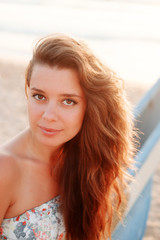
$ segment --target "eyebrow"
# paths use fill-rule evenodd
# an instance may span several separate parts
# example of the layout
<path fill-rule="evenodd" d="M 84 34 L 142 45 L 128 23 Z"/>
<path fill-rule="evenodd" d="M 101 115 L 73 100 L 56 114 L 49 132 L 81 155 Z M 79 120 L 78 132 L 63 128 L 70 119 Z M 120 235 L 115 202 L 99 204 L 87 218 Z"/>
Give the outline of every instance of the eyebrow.
<path fill-rule="evenodd" d="M 66 97 L 75 97 L 82 98 L 82 96 L 72 93 L 64 93 L 60 94 L 61 96 Z M 46 93 L 42 90 L 34 87 L 30 89 L 33 91 L 36 91 L 44 94 Z"/>
<path fill-rule="evenodd" d="M 42 90 L 34 87 L 30 89 L 33 91 L 37 91 L 42 93 L 46 93 Z"/>

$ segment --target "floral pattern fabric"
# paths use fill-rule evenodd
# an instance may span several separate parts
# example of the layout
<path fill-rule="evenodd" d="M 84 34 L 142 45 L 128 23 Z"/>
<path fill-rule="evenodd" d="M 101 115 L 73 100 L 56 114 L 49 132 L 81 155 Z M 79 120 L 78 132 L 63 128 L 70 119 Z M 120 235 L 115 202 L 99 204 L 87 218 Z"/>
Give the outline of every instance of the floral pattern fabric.
<path fill-rule="evenodd" d="M 65 231 L 63 219 L 59 209 L 59 208 L 60 201 L 59 196 L 39 206 L 27 211 L 21 215 L 13 218 L 5 219 L 3 221 L 0 228 L 0 240 L 18 240 L 16 239 L 23 240 L 65 240 Z"/>

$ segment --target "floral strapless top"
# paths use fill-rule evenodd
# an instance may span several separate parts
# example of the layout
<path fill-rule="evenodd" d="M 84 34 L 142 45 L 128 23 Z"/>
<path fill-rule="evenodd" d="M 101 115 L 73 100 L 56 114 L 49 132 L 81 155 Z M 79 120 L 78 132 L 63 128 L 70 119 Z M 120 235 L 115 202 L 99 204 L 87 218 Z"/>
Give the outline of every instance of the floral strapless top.
<path fill-rule="evenodd" d="M 35 239 L 42 240 L 64 240 L 65 238 L 65 231 L 63 219 L 59 209 L 60 202 L 59 196 L 58 196 L 53 199 L 45 203 L 40 206 L 34 208 L 27 211 L 21 215 L 12 218 L 6 219 L 4 219 L 1 225 L 0 230 L 0 240 L 37 240 Z"/>

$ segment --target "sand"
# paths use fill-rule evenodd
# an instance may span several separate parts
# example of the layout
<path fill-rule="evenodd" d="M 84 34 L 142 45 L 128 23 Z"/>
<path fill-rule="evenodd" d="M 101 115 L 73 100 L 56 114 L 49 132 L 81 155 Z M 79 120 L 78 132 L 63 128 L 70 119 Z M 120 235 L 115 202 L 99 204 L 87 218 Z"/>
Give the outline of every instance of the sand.
<path fill-rule="evenodd" d="M 22 130 L 28 125 L 27 118 L 26 100 L 24 90 L 24 77 L 26 65 L 25 63 L 9 61 L 9 60 L 0 59 L 0 114 L 1 112 L 0 119 L 0 127 L 1 125 L 0 134 L 0 144 L 6 141 L 15 135 Z M 160 181 L 160 164 L 154 176 L 151 207 L 147 224 L 146 233 L 143 239 L 146 240 L 156 240 L 160 239 L 160 197 L 159 199 L 160 193 L 160 189 L 159 185 Z M 143 86 L 131 83 L 128 83 L 126 86 L 128 96 L 133 105 L 136 105 L 137 103 L 145 93 L 148 90 Z"/>

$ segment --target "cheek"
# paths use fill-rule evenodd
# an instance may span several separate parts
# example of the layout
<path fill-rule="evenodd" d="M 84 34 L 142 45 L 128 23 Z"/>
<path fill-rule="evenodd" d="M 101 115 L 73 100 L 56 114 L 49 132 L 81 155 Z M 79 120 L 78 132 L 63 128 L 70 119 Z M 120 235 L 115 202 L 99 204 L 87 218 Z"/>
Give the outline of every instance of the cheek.
<path fill-rule="evenodd" d="M 41 116 L 41 114 L 42 110 L 38 107 L 36 107 L 38 106 L 32 103 L 33 102 L 28 101 L 28 112 L 29 122 L 33 122 Z"/>
<path fill-rule="evenodd" d="M 82 125 L 85 113 L 85 109 L 80 109 L 80 110 L 76 112 L 69 116 L 70 122 L 70 127 L 72 127 L 72 129 L 77 131 L 77 130 L 79 131 Z M 69 125 L 69 120 L 68 123 Z"/>

